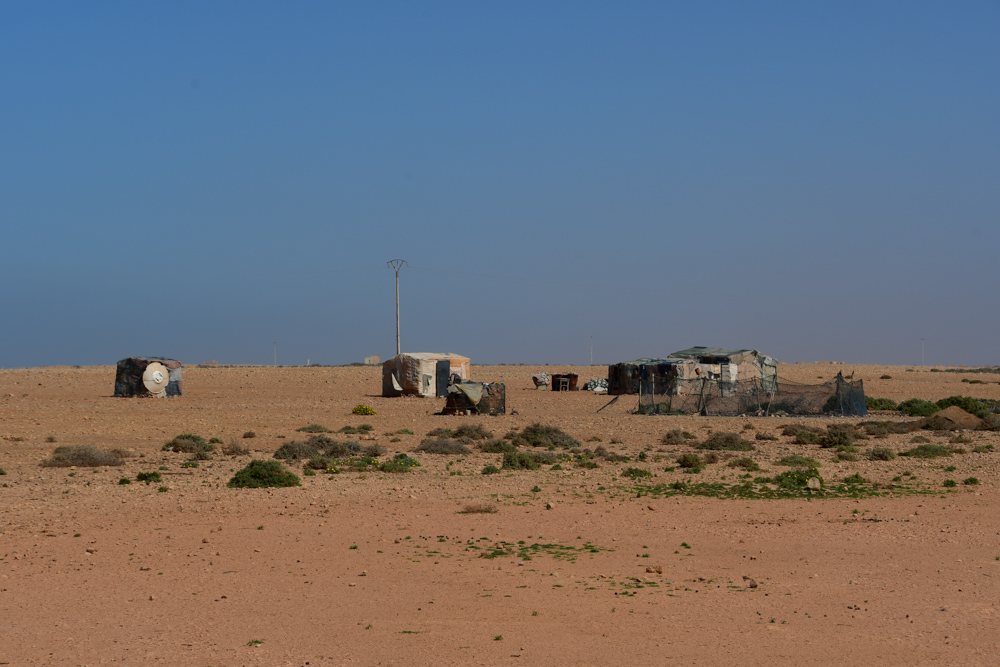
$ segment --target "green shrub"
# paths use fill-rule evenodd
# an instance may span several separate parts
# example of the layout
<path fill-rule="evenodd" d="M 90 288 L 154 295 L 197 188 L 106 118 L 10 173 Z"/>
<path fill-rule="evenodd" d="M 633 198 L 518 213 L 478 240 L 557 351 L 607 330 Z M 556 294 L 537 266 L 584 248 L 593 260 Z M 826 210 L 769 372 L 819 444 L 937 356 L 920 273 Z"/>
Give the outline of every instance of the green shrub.
<path fill-rule="evenodd" d="M 904 452 L 900 452 L 900 456 L 908 456 L 918 458 L 929 459 L 941 457 L 949 457 L 953 454 L 951 448 L 936 444 L 923 444 Z"/>
<path fill-rule="evenodd" d="M 941 409 L 937 404 L 921 399 L 912 398 L 905 401 L 899 404 L 897 409 L 904 414 L 909 416 L 924 417 L 933 414 Z"/>
<path fill-rule="evenodd" d="M 808 467 L 817 468 L 821 465 L 817 461 L 811 458 L 797 454 L 791 454 L 783 457 L 774 462 L 774 465 L 793 467 Z"/>
<path fill-rule="evenodd" d="M 184 453 L 211 452 L 215 450 L 215 445 L 208 442 L 200 436 L 192 434 L 181 434 L 164 444 L 162 451 L 171 451 Z"/>
<path fill-rule="evenodd" d="M 562 449 L 568 449 L 581 446 L 580 443 L 557 427 L 535 423 L 524 429 L 512 439 L 515 445 Z"/>
<path fill-rule="evenodd" d="M 338 432 L 345 434 L 365 434 L 373 430 L 373 426 L 369 424 L 362 424 L 356 427 L 352 426 L 345 426 L 341 428 Z"/>
<path fill-rule="evenodd" d="M 981 418 L 985 418 L 990 412 L 980 401 L 975 398 L 955 395 L 942 399 L 936 402 L 939 409 L 943 409 L 954 405 L 969 413 Z"/>
<path fill-rule="evenodd" d="M 896 454 L 890 449 L 883 447 L 875 447 L 867 451 L 866 455 L 870 461 L 889 461 L 896 458 Z"/>
<path fill-rule="evenodd" d="M 952 488 L 957 486 L 957 484 L 955 480 L 947 479 L 945 480 L 944 480 L 942 484 L 943 486 L 948 488 Z"/>
<path fill-rule="evenodd" d="M 926 443 L 930 443 L 931 441 L 930 439 L 921 435 L 917 435 L 911 438 L 910 442 L 916 444 Z"/>
<path fill-rule="evenodd" d="M 393 458 L 378 465 L 378 471 L 388 473 L 402 473 L 409 472 L 412 468 L 420 466 L 420 463 L 415 459 L 403 453 L 398 453 Z"/>
<path fill-rule="evenodd" d="M 404 429 L 400 429 L 396 431 L 396 434 L 401 435 L 414 435 L 414 433 L 411 429 L 405 428 Z"/>
<path fill-rule="evenodd" d="M 755 435 L 755 440 L 760 441 L 777 441 L 778 437 L 772 434 L 765 432 L 757 432 Z"/>
<path fill-rule="evenodd" d="M 961 482 L 965 485 L 977 485 L 979 484 L 979 480 L 977 478 L 973 477 L 969 477 Z"/>
<path fill-rule="evenodd" d="M 892 379 L 892 376 L 887 374 L 885 374 L 879 377 L 881 378 L 879 379 L 886 380 Z"/>
<path fill-rule="evenodd" d="M 786 471 L 779 474 L 770 481 L 783 488 L 792 489 L 804 488 L 808 485 L 808 480 L 814 477 L 819 479 L 821 486 L 824 481 L 815 467 L 807 468 Z"/>
<path fill-rule="evenodd" d="M 961 434 L 957 434 L 948 441 L 952 444 L 968 444 L 974 441 L 969 437 Z"/>
<path fill-rule="evenodd" d="M 866 421 L 858 424 L 864 431 L 867 435 L 878 438 L 886 437 L 890 433 L 904 434 L 910 431 L 909 423 L 903 422 L 875 421 Z"/>
<path fill-rule="evenodd" d="M 824 448 L 834 448 L 853 447 L 854 442 L 854 438 L 852 434 L 849 430 L 838 428 L 830 428 L 827 433 L 820 437 L 819 442 L 820 446 Z"/>
<path fill-rule="evenodd" d="M 720 432 L 711 435 L 703 442 L 697 445 L 696 448 L 705 450 L 726 451 L 751 451 L 755 449 L 753 444 L 734 433 L 724 433 Z"/>
<path fill-rule="evenodd" d="M 131 454 L 120 449 L 108 450 L 101 450 L 88 445 L 58 446 L 53 452 L 49 459 L 44 460 L 40 465 L 44 467 L 90 467 L 119 466 L 124 464 L 124 460 Z"/>
<path fill-rule="evenodd" d="M 451 438 L 453 435 L 453 430 L 449 428 L 443 427 L 440 427 L 433 429 L 427 433 L 427 437 L 447 438 Z"/>
<path fill-rule="evenodd" d="M 652 476 L 652 473 L 648 470 L 642 468 L 630 467 L 621 472 L 621 476 L 633 479 L 638 479 Z"/>
<path fill-rule="evenodd" d="M 664 434 L 661 439 L 661 444 L 668 445 L 673 445 L 684 444 L 686 441 L 696 439 L 696 436 L 686 431 L 678 429 L 673 429 Z"/>
<path fill-rule="evenodd" d="M 511 442 L 500 439 L 491 439 L 478 445 L 478 448 L 485 453 L 504 453 L 509 451 L 512 452 L 517 450 L 517 447 Z"/>
<path fill-rule="evenodd" d="M 866 406 L 869 411 L 880 411 L 895 410 L 898 408 L 898 404 L 894 400 L 886 398 L 877 398 L 869 396 L 866 396 Z"/>
<path fill-rule="evenodd" d="M 858 473 L 845 477 L 843 481 L 844 484 L 853 485 L 858 485 L 863 484 L 867 481 Z"/>
<path fill-rule="evenodd" d="M 352 414 L 357 415 L 374 415 L 378 412 L 373 408 L 367 405 L 363 404 L 357 404 L 352 410 Z"/>
<path fill-rule="evenodd" d="M 990 453 L 994 451 L 994 446 L 991 444 L 985 444 L 983 445 L 978 445 L 972 448 L 972 452 L 977 453 Z"/>
<path fill-rule="evenodd" d="M 799 431 L 794 435 L 793 442 L 796 444 L 800 444 L 804 445 L 811 444 L 818 444 L 823 436 L 811 431 Z"/>
<path fill-rule="evenodd" d="M 424 439 L 415 451 L 424 453 L 452 455 L 455 454 L 467 454 L 470 450 L 466 446 L 459 442 L 452 440 L 441 438 L 436 438 L 432 439 Z"/>
<path fill-rule="evenodd" d="M 502 469 L 515 470 L 537 470 L 540 466 L 540 461 L 536 456 L 530 453 L 514 451 L 515 452 L 505 452 L 503 458 Z"/>
<path fill-rule="evenodd" d="M 142 472 L 137 474 L 136 479 L 140 482 L 145 482 L 147 485 L 151 483 L 158 483 L 162 481 L 161 476 L 159 472 Z"/>
<path fill-rule="evenodd" d="M 314 456 L 306 461 L 304 464 L 304 470 L 327 470 L 331 468 L 335 468 L 336 461 L 330 457 L 318 456 Z"/>
<path fill-rule="evenodd" d="M 686 453 L 677 457 L 676 461 L 679 467 L 689 470 L 700 470 L 704 464 L 704 463 L 699 455 L 691 453 Z"/>
<path fill-rule="evenodd" d="M 124 478 L 120 478 L 118 484 L 121 485 L 127 485 L 131 484 L 131 480 L 128 478 L 122 477 Z"/>
<path fill-rule="evenodd" d="M 312 433 L 331 433 L 335 431 L 326 427 L 322 425 L 314 423 L 297 429 L 295 430 L 299 432 Z"/>
<path fill-rule="evenodd" d="M 222 444 L 223 442 L 220 438 L 216 437 L 213 437 L 208 440 L 209 444 Z"/>
<path fill-rule="evenodd" d="M 488 465 L 483 468 L 482 473 L 484 475 L 490 475 L 495 474 L 500 472 L 500 469 L 492 465 Z"/>
<path fill-rule="evenodd" d="M 744 457 L 746 458 L 738 458 L 731 461 L 727 464 L 729 467 L 740 468 L 750 472 L 760 470 L 759 466 L 753 459 Z"/>
<path fill-rule="evenodd" d="M 273 460 L 263 461 L 254 459 L 247 466 L 238 471 L 226 485 L 231 488 L 259 488 L 288 487 L 301 486 L 298 476 L 284 468 L 278 461 Z"/>

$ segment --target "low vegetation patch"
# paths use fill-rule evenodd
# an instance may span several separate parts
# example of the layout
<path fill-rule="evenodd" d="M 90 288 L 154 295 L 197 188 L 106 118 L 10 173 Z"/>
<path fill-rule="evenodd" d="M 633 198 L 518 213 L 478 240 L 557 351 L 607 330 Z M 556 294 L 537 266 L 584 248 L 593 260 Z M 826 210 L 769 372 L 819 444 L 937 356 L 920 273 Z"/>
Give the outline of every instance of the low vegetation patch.
<path fill-rule="evenodd" d="M 913 398 L 900 403 L 897 408 L 900 412 L 908 416 L 923 417 L 933 414 L 941 409 L 937 404 L 926 400 Z"/>
<path fill-rule="evenodd" d="M 558 428 L 553 426 L 534 423 L 512 437 L 512 442 L 518 446 L 528 446 L 555 449 L 567 449 L 580 447 L 581 443 Z"/>
<path fill-rule="evenodd" d="M 242 436 L 245 439 L 251 439 L 256 437 L 256 435 L 255 431 L 249 430 L 251 431 L 245 431 Z"/>
<path fill-rule="evenodd" d="M 488 440 L 493 437 L 493 433 L 479 424 L 464 424 L 455 429 L 453 436 L 455 439 L 466 438 L 474 441 L 483 440 Z"/>
<path fill-rule="evenodd" d="M 917 458 L 928 459 L 943 457 L 949 457 L 953 454 L 951 448 L 942 445 L 934 444 L 922 444 L 914 448 L 900 453 L 900 456 L 905 456 Z"/>
<path fill-rule="evenodd" d="M 158 483 L 162 481 L 160 473 L 154 471 L 152 472 L 142 472 L 138 473 L 136 477 L 137 481 L 146 483 L 147 485 L 151 483 Z"/>
<path fill-rule="evenodd" d="M 755 440 L 760 441 L 777 441 L 778 437 L 772 434 L 765 432 L 757 432 L 755 435 Z"/>
<path fill-rule="evenodd" d="M 729 467 L 740 468 L 749 472 L 757 471 L 761 470 L 759 466 L 753 459 L 746 457 L 742 458 L 738 458 L 731 461 L 727 464 Z"/>
<path fill-rule="evenodd" d="M 124 464 L 126 458 L 131 454 L 121 449 L 101 450 L 89 445 L 58 446 L 53 452 L 49 459 L 44 460 L 41 465 L 45 467 L 90 467 L 119 466 Z"/>
<path fill-rule="evenodd" d="M 638 479 L 646 477 L 652 477 L 652 473 L 646 469 L 635 467 L 630 467 L 621 472 L 621 476 L 633 479 Z"/>
<path fill-rule="evenodd" d="M 295 430 L 299 432 L 312 433 L 331 433 L 335 431 L 325 426 L 318 424 L 313 423 L 303 427 L 297 429 Z"/>
<path fill-rule="evenodd" d="M 270 460 L 271 461 L 252 460 L 247 466 L 238 471 L 226 485 L 231 488 L 272 488 L 301 486 L 298 476 L 284 468 L 278 461 Z"/>
<path fill-rule="evenodd" d="M 352 414 L 357 415 L 376 415 L 377 411 L 373 408 L 367 405 L 363 404 L 358 404 L 351 410 Z"/>
<path fill-rule="evenodd" d="M 492 465 L 487 465 L 482 469 L 481 474 L 486 475 L 496 474 L 500 472 L 500 468 Z"/>
<path fill-rule="evenodd" d="M 891 399 L 866 396 L 866 406 L 869 411 L 883 411 L 896 410 L 898 406 L 897 402 Z"/>
<path fill-rule="evenodd" d="M 462 514 L 488 514 L 497 513 L 498 509 L 494 504 L 486 503 L 477 503 L 465 505 L 459 513 Z"/>
<path fill-rule="evenodd" d="M 512 442 L 500 439 L 492 439 L 481 443 L 477 446 L 483 453 L 503 453 L 516 451 L 517 447 Z"/>
<path fill-rule="evenodd" d="M 751 451 L 755 449 L 754 445 L 737 434 L 721 432 L 710 435 L 704 442 L 696 445 L 696 448 L 705 450 L 724 451 Z"/>
<path fill-rule="evenodd" d="M 821 465 L 817 461 L 811 458 L 797 454 L 791 454 L 783 457 L 774 462 L 774 465 L 792 467 L 808 467 L 817 468 Z"/>
<path fill-rule="evenodd" d="M 249 454 L 249 449 L 246 447 L 240 444 L 234 439 L 222 447 L 222 454 L 228 456 L 237 456 Z"/>
<path fill-rule="evenodd" d="M 697 454 L 691 453 L 686 453 L 677 457 L 676 460 L 678 467 L 690 471 L 700 471 L 704 464 L 703 460 Z"/>
<path fill-rule="evenodd" d="M 668 445 L 673 445 L 686 444 L 687 441 L 696 439 L 696 436 L 686 431 L 678 429 L 673 429 L 664 434 L 661 439 L 661 444 Z"/>
<path fill-rule="evenodd" d="M 362 424 L 356 427 L 352 426 L 345 426 L 341 428 L 338 432 L 345 434 L 366 434 L 373 430 L 373 426 L 369 424 Z"/>
<path fill-rule="evenodd" d="M 866 455 L 869 460 L 876 461 L 890 461 L 896 458 L 896 454 L 890 449 L 883 447 L 875 447 L 867 451 Z"/>
<path fill-rule="evenodd" d="M 421 466 L 419 461 L 403 453 L 398 453 L 393 458 L 379 464 L 377 469 L 381 472 L 390 473 L 403 473 L 410 472 L 413 468 Z"/>
<path fill-rule="evenodd" d="M 431 439 L 425 439 L 416 447 L 415 451 L 432 454 L 443 454 L 447 455 L 458 454 L 465 454 L 469 453 L 470 449 L 460 442 L 453 440 L 442 438 L 435 438 Z"/>
<path fill-rule="evenodd" d="M 203 452 L 207 453 L 215 450 L 215 444 L 207 442 L 205 439 L 198 435 L 188 433 L 179 435 L 174 438 L 163 445 L 162 450 L 185 453 L 189 454 L 199 452 Z"/>

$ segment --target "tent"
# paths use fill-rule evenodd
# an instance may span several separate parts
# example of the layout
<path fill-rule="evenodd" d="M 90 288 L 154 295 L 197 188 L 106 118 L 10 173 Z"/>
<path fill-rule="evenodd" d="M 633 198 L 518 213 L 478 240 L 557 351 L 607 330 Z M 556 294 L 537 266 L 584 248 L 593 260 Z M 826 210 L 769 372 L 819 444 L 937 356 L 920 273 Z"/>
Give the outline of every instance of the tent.
<path fill-rule="evenodd" d="M 159 357 L 131 357 L 118 361 L 115 383 L 114 397 L 161 397 L 181 395 L 182 373 L 182 366 L 180 361 Z"/>
<path fill-rule="evenodd" d="M 382 397 L 391 397 L 409 395 L 427 397 L 443 397 L 447 395 L 447 386 L 452 375 L 457 375 L 464 380 L 470 379 L 470 358 L 451 353 L 402 353 L 382 363 L 383 377 Z"/>

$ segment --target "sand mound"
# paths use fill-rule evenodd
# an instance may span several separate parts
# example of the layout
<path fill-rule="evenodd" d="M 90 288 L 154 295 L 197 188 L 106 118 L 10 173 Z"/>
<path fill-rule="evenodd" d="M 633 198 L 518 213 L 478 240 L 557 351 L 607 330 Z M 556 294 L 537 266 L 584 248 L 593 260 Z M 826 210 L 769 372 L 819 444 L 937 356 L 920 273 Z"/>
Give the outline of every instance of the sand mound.
<path fill-rule="evenodd" d="M 918 428 L 930 430 L 945 430 L 949 431 L 962 430 L 977 430 L 985 428 L 985 421 L 963 410 L 957 406 L 951 406 L 917 422 Z"/>

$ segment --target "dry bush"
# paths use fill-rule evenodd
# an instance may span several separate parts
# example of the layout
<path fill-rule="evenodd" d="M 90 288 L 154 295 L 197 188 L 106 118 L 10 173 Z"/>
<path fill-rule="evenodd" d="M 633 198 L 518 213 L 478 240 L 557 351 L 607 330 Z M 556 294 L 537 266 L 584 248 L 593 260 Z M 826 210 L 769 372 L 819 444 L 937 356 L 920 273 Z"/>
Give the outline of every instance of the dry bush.
<path fill-rule="evenodd" d="M 488 514 L 497 513 L 498 509 L 495 505 L 488 503 L 477 503 L 465 505 L 459 513 L 464 514 Z"/>
<path fill-rule="evenodd" d="M 73 446 L 64 446 L 55 448 L 50 458 L 40 464 L 45 467 L 87 467 L 120 466 L 130 454 L 121 449 L 101 450 L 88 445 L 75 445 Z"/>
<path fill-rule="evenodd" d="M 311 442 L 292 441 L 282 445 L 272 456 L 277 459 L 293 460 L 309 459 L 321 454 L 321 446 Z"/>
<path fill-rule="evenodd" d="M 755 440 L 760 441 L 774 441 L 778 440 L 778 437 L 772 434 L 764 432 L 757 432 L 755 435 Z"/>
<path fill-rule="evenodd" d="M 661 444 L 668 445 L 672 445 L 685 444 L 686 441 L 696 439 L 696 436 L 686 431 L 678 429 L 673 429 L 664 434 L 661 439 Z"/>
<path fill-rule="evenodd" d="M 514 436 L 513 443 L 519 446 L 526 446 L 568 449 L 581 446 L 578 441 L 557 427 L 535 423 L 526 427 L 518 434 Z"/>
<path fill-rule="evenodd" d="M 231 439 L 230 442 L 223 446 L 222 451 L 223 454 L 229 456 L 249 455 L 249 449 L 238 443 L 235 439 Z"/>
<path fill-rule="evenodd" d="M 446 438 L 451 438 L 453 435 L 453 430 L 449 428 L 441 427 L 432 430 L 427 433 L 427 437 Z"/>
<path fill-rule="evenodd" d="M 452 437 L 456 439 L 463 438 L 467 438 L 470 440 L 487 440 L 493 437 L 493 433 L 482 426 L 478 424 L 463 424 L 454 430 Z"/>
<path fill-rule="evenodd" d="M 249 430 L 251 431 L 246 431 L 242 436 L 242 438 L 247 439 L 251 439 L 256 437 L 256 435 L 255 431 Z"/>
<path fill-rule="evenodd" d="M 171 451 L 191 454 L 199 452 L 211 452 L 215 450 L 215 445 L 208 442 L 200 436 L 192 434 L 181 434 L 164 444 L 162 451 Z"/>
<path fill-rule="evenodd" d="M 480 450 L 485 453 L 504 453 L 510 451 L 516 451 L 517 446 L 512 443 L 502 439 L 492 439 L 477 445 Z"/>
<path fill-rule="evenodd" d="M 330 433 L 334 431 L 322 425 L 313 423 L 303 427 L 297 429 L 295 430 L 299 432 L 312 433 Z"/>
<path fill-rule="evenodd" d="M 738 434 L 720 432 L 710 436 L 703 442 L 695 446 L 699 449 L 721 451 L 751 451 L 755 449 L 754 445 L 740 437 Z"/>
<path fill-rule="evenodd" d="M 413 451 L 434 454 L 441 454 L 448 455 L 467 454 L 470 450 L 465 445 L 457 441 L 441 438 L 436 438 L 432 439 L 425 439 Z"/>

